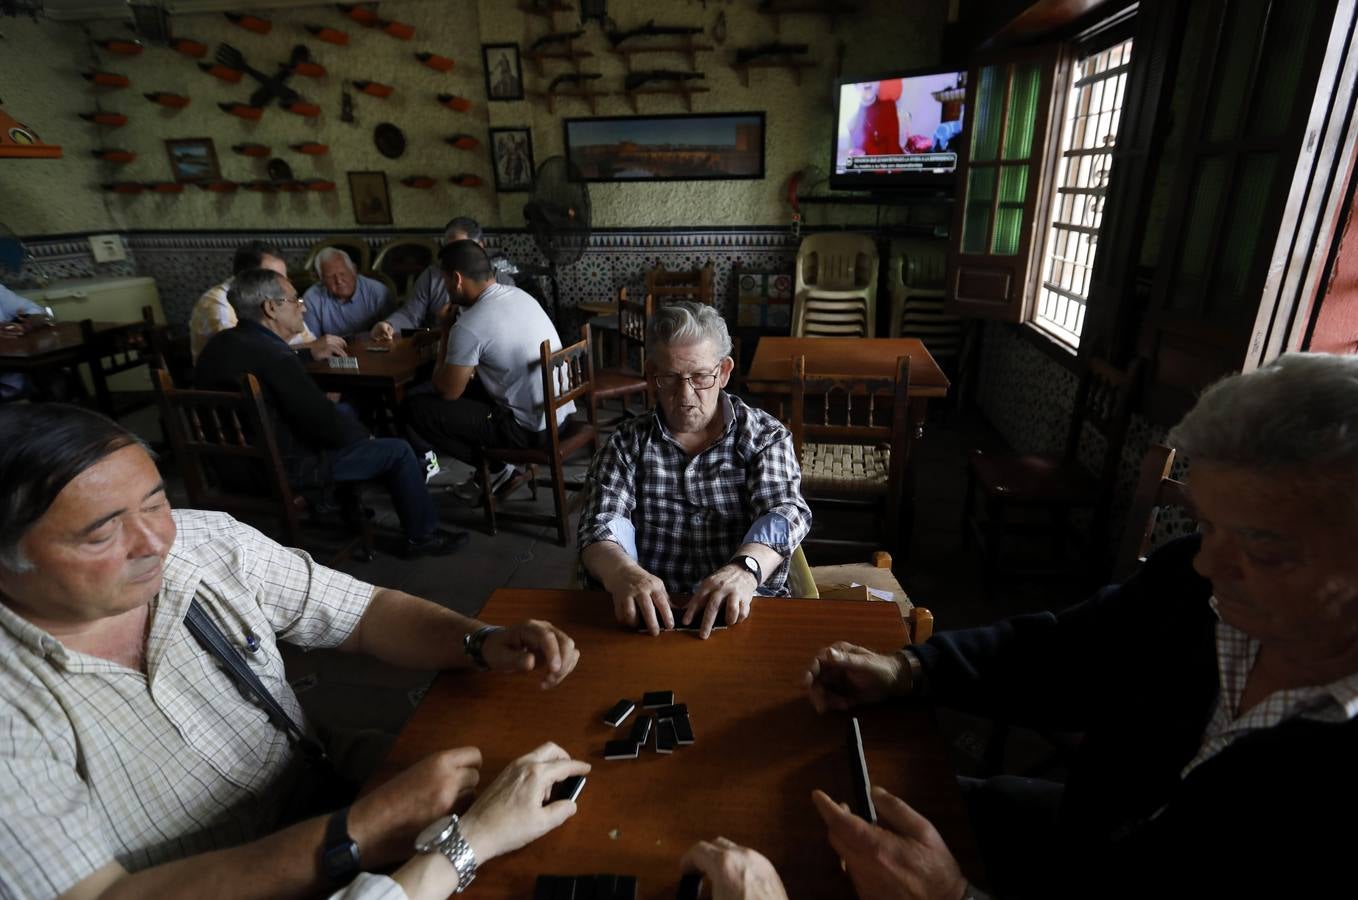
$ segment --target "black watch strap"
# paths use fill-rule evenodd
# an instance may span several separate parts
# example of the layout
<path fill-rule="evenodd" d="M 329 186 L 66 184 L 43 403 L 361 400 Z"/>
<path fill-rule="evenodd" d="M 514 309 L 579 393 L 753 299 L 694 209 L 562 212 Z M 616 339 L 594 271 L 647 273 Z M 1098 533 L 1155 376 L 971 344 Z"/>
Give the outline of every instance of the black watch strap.
<path fill-rule="evenodd" d="M 506 630 L 501 626 L 484 626 L 464 636 L 464 650 L 466 654 L 473 662 L 477 668 L 483 671 L 489 670 L 489 666 L 484 658 L 483 651 L 483 646 L 487 637 L 496 632 Z"/>
<path fill-rule="evenodd" d="M 731 558 L 730 563 L 737 565 L 749 572 L 756 578 L 756 588 L 763 583 L 764 579 L 762 569 L 757 559 L 752 556 L 744 554 L 737 554 Z"/>
<path fill-rule="evenodd" d="M 351 878 L 362 870 L 359 847 L 348 833 L 347 822 L 349 807 L 346 806 L 332 814 L 327 823 L 321 854 L 322 869 L 331 880 L 345 880 Z"/>

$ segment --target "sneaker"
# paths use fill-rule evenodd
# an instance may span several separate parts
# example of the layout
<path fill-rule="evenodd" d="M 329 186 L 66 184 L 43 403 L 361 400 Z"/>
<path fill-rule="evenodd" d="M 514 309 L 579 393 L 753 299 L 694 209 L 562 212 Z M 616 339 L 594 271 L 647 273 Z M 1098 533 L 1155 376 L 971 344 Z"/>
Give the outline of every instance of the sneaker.
<path fill-rule="evenodd" d="M 407 559 L 412 559 L 428 556 L 446 556 L 456 551 L 468 542 L 469 538 L 468 532 L 462 531 L 447 531 L 437 528 L 430 536 L 418 542 L 408 539 L 405 543 L 403 557 Z"/>
<path fill-rule="evenodd" d="M 431 480 L 440 473 L 441 469 L 437 455 L 435 451 L 431 450 L 424 455 L 426 484 Z"/>
<path fill-rule="evenodd" d="M 508 498 L 519 488 L 528 483 L 535 473 L 530 469 L 522 469 L 513 468 L 513 475 L 495 489 L 494 495 L 497 500 L 502 500 Z"/>
<path fill-rule="evenodd" d="M 470 503 L 475 503 L 479 498 L 481 494 L 481 488 L 477 474 L 474 470 L 465 480 L 459 483 L 452 488 L 452 493 L 461 499 Z"/>
<path fill-rule="evenodd" d="M 455 493 L 464 500 L 471 503 L 479 503 L 482 496 L 482 487 L 479 480 L 478 473 L 474 473 L 454 489 Z M 499 471 L 491 474 L 491 492 L 496 494 L 508 485 L 518 476 L 522 478 L 525 472 L 511 465 L 506 465 Z"/>

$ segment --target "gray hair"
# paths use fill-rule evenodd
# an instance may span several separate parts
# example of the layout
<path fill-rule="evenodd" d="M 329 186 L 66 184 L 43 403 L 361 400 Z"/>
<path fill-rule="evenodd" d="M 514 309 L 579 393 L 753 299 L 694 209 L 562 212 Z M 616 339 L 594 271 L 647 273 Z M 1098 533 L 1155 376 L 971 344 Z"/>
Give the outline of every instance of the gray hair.
<path fill-rule="evenodd" d="M 1250 373 L 1229 376 L 1208 387 L 1194 407 L 1169 434 L 1168 443 L 1186 453 L 1192 461 L 1206 461 L 1257 470 L 1358 467 L 1358 356 L 1311 353 L 1289 353 Z"/>
<path fill-rule="evenodd" d="M 647 343 L 647 353 L 651 355 L 659 346 L 684 345 L 710 340 L 718 352 L 718 357 L 723 359 L 731 355 L 732 343 L 726 323 L 722 317 L 713 307 L 690 301 L 675 301 L 661 306 L 654 313 L 648 326 Z"/>
<path fill-rule="evenodd" d="M 443 238 L 444 243 L 451 243 L 455 234 L 461 234 L 466 239 L 481 243 L 483 239 L 483 230 L 479 222 L 472 218 L 459 216 L 450 220 L 445 227 Z"/>
<path fill-rule="evenodd" d="M 269 269 L 255 268 L 237 275 L 228 290 L 227 299 L 241 321 L 262 321 L 263 317 L 262 305 L 265 301 L 281 299 L 283 276 Z"/>
<path fill-rule="evenodd" d="M 318 251 L 312 262 L 312 269 L 317 279 L 322 279 L 322 265 L 337 256 L 341 258 L 352 273 L 357 274 L 357 268 L 355 263 L 348 253 L 337 247 L 325 247 Z"/>

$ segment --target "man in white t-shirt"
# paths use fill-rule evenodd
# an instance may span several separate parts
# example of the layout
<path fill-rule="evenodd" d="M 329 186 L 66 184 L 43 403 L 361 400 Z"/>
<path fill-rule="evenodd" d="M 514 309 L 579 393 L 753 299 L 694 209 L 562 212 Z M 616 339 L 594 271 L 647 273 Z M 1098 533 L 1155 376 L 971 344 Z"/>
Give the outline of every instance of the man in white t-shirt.
<path fill-rule="evenodd" d="M 435 448 L 480 469 L 482 447 L 536 447 L 547 441 L 540 354 L 541 341 L 550 340 L 553 351 L 563 346 L 554 326 L 537 301 L 520 289 L 498 283 L 487 253 L 475 241 L 463 240 L 447 244 L 439 254 L 450 301 L 448 311 L 457 306 L 463 310 L 449 332 L 446 357 L 432 375 L 433 392 L 413 395 L 407 407 L 407 422 Z M 523 472 L 507 465 L 491 473 L 491 489 L 502 497 L 527 479 Z M 473 477 L 458 490 L 465 496 L 476 496 L 480 490 Z M 559 409 L 554 424 L 559 426 L 575 407 L 571 403 Z"/>

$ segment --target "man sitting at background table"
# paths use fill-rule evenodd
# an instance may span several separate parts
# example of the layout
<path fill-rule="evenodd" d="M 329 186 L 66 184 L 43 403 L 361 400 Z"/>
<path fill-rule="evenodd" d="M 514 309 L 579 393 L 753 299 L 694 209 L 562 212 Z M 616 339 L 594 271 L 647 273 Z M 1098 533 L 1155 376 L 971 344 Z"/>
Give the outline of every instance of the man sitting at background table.
<path fill-rule="evenodd" d="M 0 284 L 0 324 L 14 322 L 22 317 L 46 315 L 43 307 L 29 299 L 17 294 Z M 15 399 L 29 393 L 32 388 L 31 380 L 23 372 L 8 372 L 0 371 L 0 401 Z"/>
<path fill-rule="evenodd" d="M 427 488 L 423 466 L 407 442 L 396 438 L 372 438 L 361 422 L 329 400 L 308 373 L 300 356 L 290 350 L 286 342 L 302 328 L 304 304 L 287 278 L 269 269 L 254 269 L 237 275 L 228 296 L 239 318 L 238 325 L 211 338 L 195 366 L 195 383 L 202 389 L 239 390 L 242 375 L 249 373 L 258 379 L 271 414 L 278 447 L 290 485 L 303 490 L 381 479 L 389 492 L 406 535 L 404 550 L 406 556 L 446 555 L 467 541 L 467 533 L 438 530 L 438 511 Z M 362 515 L 351 505 L 350 514 Z"/>
<path fill-rule="evenodd" d="M 191 355 L 195 362 L 212 335 L 237 325 L 237 317 L 226 296 L 235 276 L 250 269 L 266 268 L 286 277 L 287 267 L 278 247 L 263 241 L 250 241 L 240 246 L 234 254 L 232 268 L 232 277 L 206 291 L 194 305 L 189 323 Z M 344 338 L 337 335 L 327 335 L 318 339 L 305 325 L 302 331 L 290 340 L 290 346 L 307 348 L 314 358 L 346 355 Z"/>
<path fill-rule="evenodd" d="M 0 580 L 0 896 L 86 898 L 311 896 L 337 888 L 364 869 L 381 869 L 410 855 L 416 836 L 477 787 L 481 757 L 477 748 L 451 749 L 429 756 L 351 803 L 339 784 L 315 790 L 321 767 L 299 744 L 315 743 L 286 674 L 278 643 L 332 648 L 418 669 L 477 668 L 533 674 L 548 689 L 569 676 L 580 658 L 570 637 L 545 621 L 496 628 L 400 591 L 365 584 L 278 543 L 223 513 L 170 509 L 161 477 L 145 445 L 121 426 L 89 410 L 60 404 L 10 404 L 0 414 Z M 425 877 L 465 887 L 486 860 L 513 850 L 562 823 L 576 809 L 571 802 L 542 803 L 552 782 L 590 768 L 546 743 L 509 766 L 448 831 L 449 852 L 463 838 L 472 855 L 425 853 L 394 876 L 413 892 Z M 252 672 L 281 710 L 276 721 L 222 666 L 231 655 Z M 362 875 L 344 894 L 351 899 L 400 896 L 383 876 Z M 191 616 L 215 630 L 226 651 L 208 651 L 185 622 Z"/>
<path fill-rule="evenodd" d="M 1167 438 L 1191 460 L 1188 481 L 1200 533 L 1162 546 L 1131 578 L 1062 613 L 1018 616 L 989 627 L 943 633 L 889 656 L 841 642 L 819 651 L 806 676 L 812 702 L 821 711 L 909 695 L 1020 725 L 1085 733 L 1065 784 L 1004 776 L 964 782 L 983 860 L 1000 896 L 1326 896 L 1355 881 L 1350 853 L 1358 837 L 1353 815 L 1358 795 L 1358 555 L 1358 357 L 1290 353 L 1259 370 L 1226 378 L 1208 390 Z M 893 807 L 905 825 L 870 826 L 843 813 L 823 795 L 816 803 L 862 897 L 957 898 L 965 884 L 938 834 L 908 806 Z"/>
<path fill-rule="evenodd" d="M 772 416 L 723 391 L 734 365 L 727 325 L 714 308 L 686 301 L 666 305 L 655 313 L 648 328 L 647 369 L 660 401 L 656 409 L 621 424 L 590 467 L 587 500 L 579 522 L 578 537 L 583 567 L 611 593 L 617 620 L 632 627 L 642 622 L 652 635 L 674 626 L 670 594 L 693 593 L 682 619 L 686 625 L 701 616 L 701 636 L 707 638 L 720 613 L 731 626 L 749 617 L 753 595 L 787 596 L 787 560 L 810 530 L 811 512 L 800 493 L 800 469 L 789 432 Z"/>
<path fill-rule="evenodd" d="M 305 327 L 315 334 L 345 336 L 365 333 L 388 312 L 393 302 L 389 289 L 381 282 L 358 273 L 354 262 L 344 251 L 334 247 L 327 247 L 318 251 L 312 265 L 318 281 L 306 290 L 303 298 L 306 304 Z"/>
<path fill-rule="evenodd" d="M 444 312 L 448 304 L 448 291 L 442 267 L 437 259 L 418 276 L 405 304 L 384 320 L 375 324 L 371 331 L 372 338 L 380 340 L 391 340 L 402 329 L 442 327 Z M 442 241 L 442 247 L 463 240 L 471 240 L 484 249 L 483 230 L 476 220 L 465 217 L 455 217 L 446 225 Z M 503 257 L 491 257 L 496 283 L 511 287 L 517 286 L 512 274 L 518 271 Z"/>
<path fill-rule="evenodd" d="M 446 354 L 431 378 L 435 392 L 411 395 L 405 415 L 413 431 L 435 448 L 471 465 L 476 471 L 456 492 L 471 500 L 482 493 L 478 481 L 483 447 L 541 447 L 547 440 L 540 348 L 545 339 L 555 351 L 563 345 L 553 324 L 536 301 L 522 290 L 497 283 L 486 251 L 472 240 L 450 243 L 439 253 L 450 301 L 444 315 L 453 308 L 463 309 L 448 333 Z M 503 496 L 525 481 L 528 474 L 511 465 L 490 472 L 492 490 Z M 553 426 L 559 426 L 574 409 L 572 402 L 557 410 Z"/>

